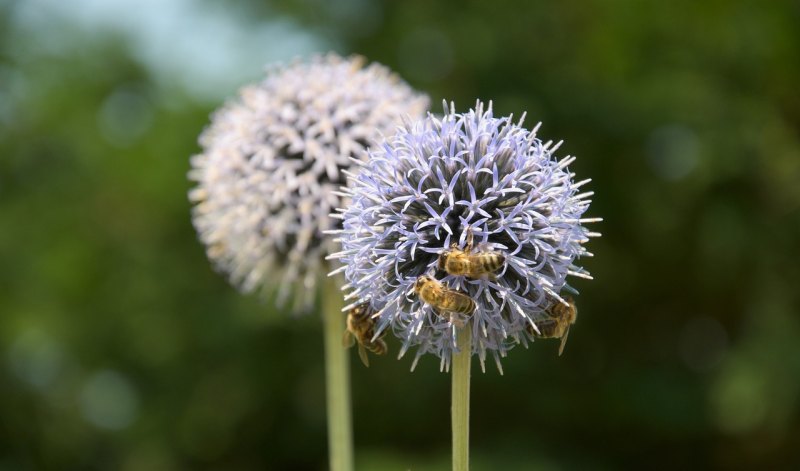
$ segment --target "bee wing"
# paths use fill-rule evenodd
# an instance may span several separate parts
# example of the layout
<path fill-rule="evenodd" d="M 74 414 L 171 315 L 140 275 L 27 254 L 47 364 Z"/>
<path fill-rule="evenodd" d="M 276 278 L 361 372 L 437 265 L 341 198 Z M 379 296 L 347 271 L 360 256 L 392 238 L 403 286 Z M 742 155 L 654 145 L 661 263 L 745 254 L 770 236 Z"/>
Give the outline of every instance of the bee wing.
<path fill-rule="evenodd" d="M 351 332 L 346 330 L 343 335 L 342 344 L 344 348 L 350 348 L 354 345 L 355 341 L 355 339 Z"/>
<path fill-rule="evenodd" d="M 358 353 L 361 360 L 365 367 L 369 367 L 369 361 L 367 351 L 363 344 L 359 343 L 358 348 Z"/>
<path fill-rule="evenodd" d="M 553 333 L 555 329 L 556 321 L 550 317 L 546 317 L 535 321 L 535 324 L 539 332 L 534 331 L 530 333 L 535 337 L 540 338 L 553 338 Z"/>
<path fill-rule="evenodd" d="M 568 326 L 564 333 L 564 334 L 561 338 L 560 346 L 559 348 L 558 355 L 561 356 L 565 347 L 569 332 L 569 326 Z"/>

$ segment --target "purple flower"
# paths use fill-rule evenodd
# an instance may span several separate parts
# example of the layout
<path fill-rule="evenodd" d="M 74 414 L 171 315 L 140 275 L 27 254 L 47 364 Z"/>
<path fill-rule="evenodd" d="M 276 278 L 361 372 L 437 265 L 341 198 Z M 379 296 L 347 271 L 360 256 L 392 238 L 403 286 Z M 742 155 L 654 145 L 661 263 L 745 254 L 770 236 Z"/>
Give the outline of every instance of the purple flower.
<path fill-rule="evenodd" d="M 408 122 L 395 135 L 369 150 L 370 159 L 362 165 L 347 190 L 353 202 L 338 213 L 344 228 L 336 232 L 343 249 L 330 257 L 340 261 L 348 284 L 348 298 L 355 304 L 368 301 L 377 312 L 376 337 L 389 328 L 402 342 L 400 357 L 412 346 L 418 347 L 412 369 L 423 354 L 431 353 L 441 358 L 441 369 L 447 369 L 456 344 L 456 329 L 468 322 L 473 334 L 473 349 L 485 369 L 486 353 L 491 352 L 500 368 L 500 360 L 514 345 L 531 341 L 536 322 L 545 316 L 544 310 L 556 302 L 564 302 L 561 291 L 578 292 L 567 283 L 567 276 L 591 278 L 576 262 L 581 257 L 592 255 L 583 246 L 593 235 L 583 224 L 598 220 L 582 218 L 589 205 L 592 192 L 580 193 L 579 188 L 590 180 L 576 182 L 568 167 L 574 157 L 557 160 L 553 154 L 560 144 L 543 143 L 536 134 L 511 121 L 511 117 L 497 118 L 479 101 L 474 109 L 464 114 L 455 113 L 453 104 L 441 119 L 431 115 L 415 123 Z M 437 268 L 439 255 L 453 244 L 465 250 L 469 232 L 474 239 L 475 250 L 501 253 L 506 259 L 495 275 L 473 278 L 450 274 Z M 474 312 L 466 315 L 448 314 L 423 301 L 413 288 L 417 279 L 425 274 L 432 277 L 446 288 L 469 296 L 475 303 Z"/>

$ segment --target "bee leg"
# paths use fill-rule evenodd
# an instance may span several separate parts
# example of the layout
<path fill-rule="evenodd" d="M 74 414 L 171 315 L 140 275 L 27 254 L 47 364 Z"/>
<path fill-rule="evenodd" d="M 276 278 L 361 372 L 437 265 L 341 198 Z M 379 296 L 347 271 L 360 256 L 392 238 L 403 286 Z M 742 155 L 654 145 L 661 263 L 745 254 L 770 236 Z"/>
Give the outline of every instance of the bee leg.
<path fill-rule="evenodd" d="M 455 313 L 450 313 L 449 320 L 449 321 L 459 329 L 464 327 L 466 323 L 462 316 L 457 313 L 453 312 Z"/>
<path fill-rule="evenodd" d="M 437 308 L 432 308 L 432 310 L 434 314 L 441 318 L 453 323 L 454 319 L 454 313 L 447 311 L 441 310 Z"/>
<path fill-rule="evenodd" d="M 468 253 L 472 251 L 473 245 L 473 235 L 472 230 L 470 226 L 469 225 L 466 229 L 466 243 L 464 251 Z"/>

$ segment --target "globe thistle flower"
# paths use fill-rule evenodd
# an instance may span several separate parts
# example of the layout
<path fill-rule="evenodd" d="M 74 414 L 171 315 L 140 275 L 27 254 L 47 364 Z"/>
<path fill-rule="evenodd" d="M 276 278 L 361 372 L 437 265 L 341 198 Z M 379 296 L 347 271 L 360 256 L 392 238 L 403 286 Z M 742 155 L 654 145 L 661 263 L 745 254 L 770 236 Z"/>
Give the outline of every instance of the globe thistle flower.
<path fill-rule="evenodd" d="M 299 283 L 303 289 L 296 289 L 297 298 L 304 298 L 306 308 L 315 298 L 306 294 L 315 288 L 324 256 L 331 252 L 331 240 L 323 233 L 335 226 L 328 213 L 345 203 L 337 189 L 347 181 L 342 171 L 352 165 L 352 159 L 365 159 L 367 146 L 380 135 L 393 133 L 403 116 L 421 117 L 427 108 L 427 97 L 417 93 L 384 66 L 373 64 L 365 67 L 362 57 L 343 58 L 330 54 L 303 62 L 269 68 L 263 82 L 242 88 L 238 97 L 213 114 L 211 123 L 199 138 L 203 151 L 192 158 L 189 178 L 198 184 L 188 195 L 193 204 L 193 222 L 216 268 L 228 275 L 232 283 L 246 293 L 279 283 L 278 303 L 282 302 L 293 286 Z"/>
<path fill-rule="evenodd" d="M 469 322 L 473 339 L 472 353 L 477 354 L 484 370 L 487 351 L 492 353 L 502 374 L 499 358 L 517 344 L 527 344 L 539 330 L 535 323 L 547 315 L 543 312 L 555 303 L 567 303 L 560 293 L 564 290 L 577 293 L 567 282 L 567 276 L 591 278 L 588 272 L 575 264 L 578 258 L 592 255 L 582 245 L 598 233 L 590 232 L 583 224 L 599 220 L 582 218 L 589 205 L 591 192 L 579 193 L 579 188 L 591 180 L 576 182 L 568 167 L 575 158 L 555 159 L 554 154 L 560 144 L 544 143 L 536 137 L 538 126 L 530 132 L 509 117 L 497 118 L 480 102 L 466 114 L 456 114 L 453 104 L 441 119 L 432 115 L 415 123 L 407 122 L 396 135 L 370 150 L 370 158 L 355 175 L 348 190 L 353 202 L 336 214 L 344 221 L 338 236 L 343 249 L 330 257 L 339 260 L 348 283 L 349 297 L 356 304 L 369 302 L 376 313 L 376 337 L 389 328 L 402 340 L 401 357 L 411 346 L 418 346 L 412 369 L 422 355 L 429 352 L 441 358 L 440 368 L 447 370 L 456 347 L 456 329 Z M 439 267 L 440 254 L 454 245 L 463 251 L 472 237 L 478 250 L 504 255 L 502 266 L 495 274 L 472 278 L 450 274 Z M 443 311 L 423 301 L 415 290 L 415 282 L 434 279 L 445 289 L 458 292 L 474 300 L 474 311 L 465 315 Z"/>

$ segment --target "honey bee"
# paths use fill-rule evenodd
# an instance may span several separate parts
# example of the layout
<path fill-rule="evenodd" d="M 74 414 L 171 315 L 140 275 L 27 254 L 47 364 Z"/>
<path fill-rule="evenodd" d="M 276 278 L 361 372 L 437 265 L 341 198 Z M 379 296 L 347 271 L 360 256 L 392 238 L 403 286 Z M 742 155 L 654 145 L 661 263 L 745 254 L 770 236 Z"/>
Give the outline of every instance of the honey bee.
<path fill-rule="evenodd" d="M 438 312 L 449 312 L 461 314 L 471 314 L 476 308 L 475 302 L 468 296 L 461 292 L 445 287 L 442 283 L 428 275 L 422 275 L 415 281 L 414 290 L 422 301 L 430 305 Z"/>
<path fill-rule="evenodd" d="M 375 333 L 375 319 L 371 316 L 375 313 L 370 307 L 369 303 L 361 303 L 349 310 L 346 321 L 347 329 L 344 334 L 343 345 L 347 348 L 352 347 L 357 341 L 358 345 L 358 354 L 363 364 L 368 367 L 369 365 L 367 351 L 380 355 L 387 353 L 387 344 L 382 339 L 383 335 L 377 339 L 373 340 Z"/>
<path fill-rule="evenodd" d="M 564 305 L 561 301 L 556 301 L 545 310 L 545 318 L 534 322 L 539 331 L 538 333 L 531 327 L 527 328 L 533 336 L 541 338 L 561 338 L 561 343 L 558 352 L 560 356 L 563 352 L 571 325 L 575 323 L 577 316 L 577 308 L 572 297 L 564 297 L 569 305 Z"/>
<path fill-rule="evenodd" d="M 474 279 L 486 275 L 493 277 L 494 272 L 498 271 L 502 267 L 505 262 L 506 256 L 493 250 L 473 252 L 473 236 L 471 231 L 468 227 L 467 232 L 466 245 L 463 250 L 459 248 L 457 244 L 452 244 L 450 248 L 441 252 L 438 259 L 438 268 L 446 272 L 451 275 L 459 275 Z"/>

